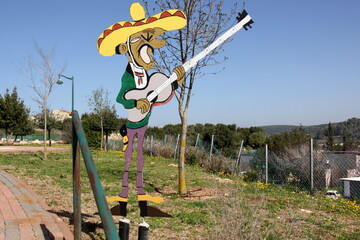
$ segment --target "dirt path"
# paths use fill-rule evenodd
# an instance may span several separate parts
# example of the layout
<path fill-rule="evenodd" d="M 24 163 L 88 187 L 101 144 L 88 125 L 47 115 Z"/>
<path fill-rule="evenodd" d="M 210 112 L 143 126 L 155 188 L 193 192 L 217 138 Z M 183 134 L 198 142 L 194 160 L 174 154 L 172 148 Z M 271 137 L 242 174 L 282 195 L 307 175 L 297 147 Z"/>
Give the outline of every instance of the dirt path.
<path fill-rule="evenodd" d="M 0 153 L 10 153 L 29 152 L 34 152 L 43 151 L 45 147 L 41 146 L 0 146 Z M 69 148 L 61 147 L 47 147 L 47 151 L 52 152 L 68 151 L 70 150 Z"/>

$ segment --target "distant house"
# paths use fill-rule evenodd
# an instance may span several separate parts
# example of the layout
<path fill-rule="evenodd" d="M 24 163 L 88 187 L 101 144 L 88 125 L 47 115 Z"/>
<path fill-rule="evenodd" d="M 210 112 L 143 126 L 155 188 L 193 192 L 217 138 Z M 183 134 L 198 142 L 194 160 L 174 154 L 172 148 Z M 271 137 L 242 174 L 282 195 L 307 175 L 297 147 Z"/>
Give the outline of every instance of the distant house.
<path fill-rule="evenodd" d="M 341 181 L 343 181 L 344 196 L 347 197 L 355 197 L 359 199 L 360 199 L 360 177 L 354 177 L 350 178 L 341 178 Z"/>
<path fill-rule="evenodd" d="M 71 113 L 65 110 L 53 110 L 52 112 L 56 119 L 57 120 L 59 121 L 63 121 L 68 118 L 71 118 L 70 113 L 71 115 Z"/>
<path fill-rule="evenodd" d="M 325 161 L 326 165 L 325 178 L 326 186 L 327 188 L 332 187 L 336 187 L 342 184 L 340 178 L 345 178 L 360 177 L 360 152 L 331 152 L 329 153 L 324 153 L 322 161 Z"/>

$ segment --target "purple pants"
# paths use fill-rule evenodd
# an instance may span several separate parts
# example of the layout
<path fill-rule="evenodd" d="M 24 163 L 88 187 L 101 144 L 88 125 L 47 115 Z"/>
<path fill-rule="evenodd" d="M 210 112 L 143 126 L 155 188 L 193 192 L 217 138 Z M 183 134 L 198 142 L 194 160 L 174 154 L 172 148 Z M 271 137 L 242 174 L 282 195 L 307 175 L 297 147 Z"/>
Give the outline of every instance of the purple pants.
<path fill-rule="evenodd" d="M 139 196 L 145 194 L 143 187 L 143 167 L 144 163 L 143 150 L 143 142 L 145 133 L 147 129 L 147 125 L 144 125 L 146 126 L 137 129 L 133 129 L 127 128 L 128 144 L 127 148 L 125 151 L 125 170 L 123 175 L 122 184 L 122 190 L 119 196 L 125 198 L 129 197 L 128 196 L 128 180 L 130 164 L 132 158 L 133 148 L 133 142 L 136 134 L 137 134 L 138 142 L 138 147 L 137 166 L 137 170 L 136 185 Z"/>

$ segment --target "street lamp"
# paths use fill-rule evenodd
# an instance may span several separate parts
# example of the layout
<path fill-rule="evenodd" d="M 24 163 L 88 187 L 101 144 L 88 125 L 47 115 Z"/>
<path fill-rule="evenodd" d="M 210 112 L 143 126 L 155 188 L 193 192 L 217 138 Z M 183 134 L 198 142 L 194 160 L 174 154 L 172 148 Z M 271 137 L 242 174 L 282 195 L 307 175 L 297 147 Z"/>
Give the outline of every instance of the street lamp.
<path fill-rule="evenodd" d="M 63 80 L 62 82 L 61 77 L 63 77 L 67 79 L 72 81 L 72 113 L 74 110 L 74 77 L 70 77 L 72 78 L 59 74 L 58 75 L 58 81 L 56 82 L 58 85 L 62 85 L 63 84 Z"/>
<path fill-rule="evenodd" d="M 74 224 L 74 239 L 76 240 L 81 239 L 81 211 L 80 180 L 80 158 L 79 160 L 80 151 L 74 125 L 74 121 L 72 118 L 72 142 L 73 164 L 73 202 Z M 64 75 L 58 74 L 58 81 L 56 82 L 59 86 L 63 84 L 61 77 L 65 78 L 72 81 L 72 108 L 71 115 L 73 119 L 74 105 L 74 77 L 68 77 Z"/>

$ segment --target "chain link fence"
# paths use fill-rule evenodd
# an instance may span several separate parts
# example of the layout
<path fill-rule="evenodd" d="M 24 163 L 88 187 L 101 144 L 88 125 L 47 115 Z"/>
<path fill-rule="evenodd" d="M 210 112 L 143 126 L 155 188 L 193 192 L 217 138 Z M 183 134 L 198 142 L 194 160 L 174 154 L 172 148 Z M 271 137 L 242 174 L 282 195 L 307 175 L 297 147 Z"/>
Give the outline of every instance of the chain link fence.
<path fill-rule="evenodd" d="M 301 190 L 320 191 L 331 188 L 342 188 L 341 178 L 360 177 L 360 152 L 351 152 L 311 151 L 310 146 L 301 146 L 297 148 L 289 150 L 281 154 L 276 154 L 270 150 L 260 149 L 255 153 L 250 161 L 250 168 L 258 174 L 262 182 L 275 184 L 281 186 L 293 186 Z"/>
<path fill-rule="evenodd" d="M 280 186 L 294 187 L 300 190 L 310 191 L 320 191 L 330 188 L 342 188 L 342 183 L 340 178 L 356 177 L 360 176 L 360 152 L 334 152 L 317 150 L 313 150 L 310 144 L 301 145 L 296 148 L 289 149 L 280 153 L 276 153 L 265 147 L 252 152 L 242 153 L 240 147 L 238 156 L 234 158 L 225 157 L 222 153 L 221 149 L 217 149 L 214 144 L 197 139 L 188 140 L 186 155 L 186 160 L 188 164 L 198 164 L 212 172 L 222 172 L 245 176 L 251 173 L 255 174 L 250 180 L 274 184 Z M 179 135 L 167 135 L 162 139 L 156 139 L 151 136 L 147 136 L 144 142 L 144 153 L 153 156 L 158 156 L 170 158 L 178 158 L 180 146 Z M 110 150 L 122 150 L 122 140 L 112 140 L 108 142 Z M 136 139 L 133 151 L 137 151 Z"/>

